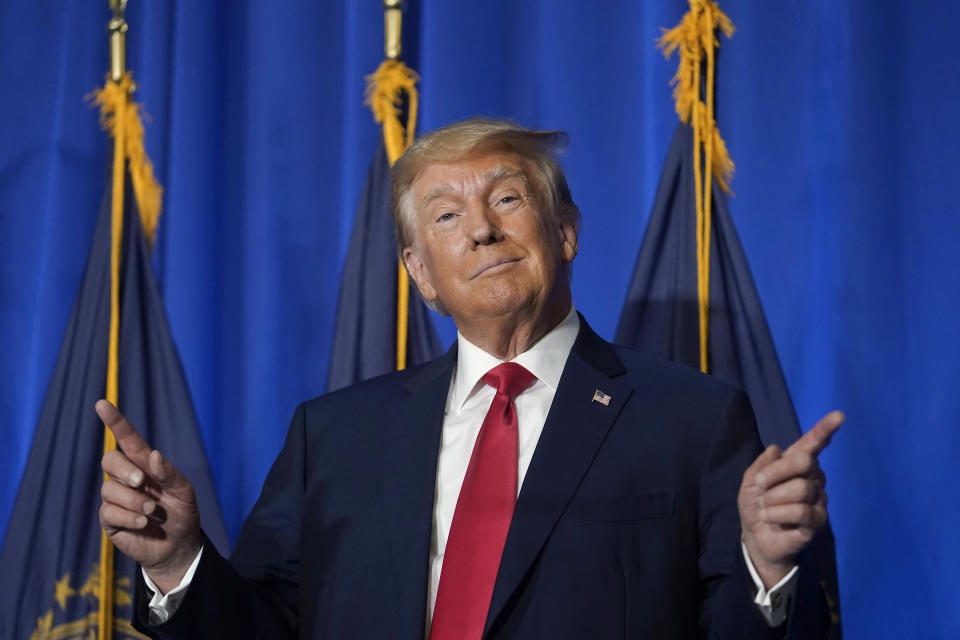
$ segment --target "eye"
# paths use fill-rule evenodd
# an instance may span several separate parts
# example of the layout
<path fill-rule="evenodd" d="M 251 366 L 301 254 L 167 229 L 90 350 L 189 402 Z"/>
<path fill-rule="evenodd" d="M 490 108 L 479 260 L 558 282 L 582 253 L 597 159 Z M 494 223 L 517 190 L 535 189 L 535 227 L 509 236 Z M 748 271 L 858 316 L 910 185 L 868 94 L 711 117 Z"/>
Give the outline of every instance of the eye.
<path fill-rule="evenodd" d="M 452 212 L 447 212 L 442 214 L 437 218 L 437 222 L 447 222 L 453 220 L 456 216 L 456 214 Z"/>
<path fill-rule="evenodd" d="M 506 211 L 511 211 L 521 206 L 523 200 L 522 196 L 512 189 L 505 194 L 497 196 L 495 200 L 495 206 L 501 210 Z"/>

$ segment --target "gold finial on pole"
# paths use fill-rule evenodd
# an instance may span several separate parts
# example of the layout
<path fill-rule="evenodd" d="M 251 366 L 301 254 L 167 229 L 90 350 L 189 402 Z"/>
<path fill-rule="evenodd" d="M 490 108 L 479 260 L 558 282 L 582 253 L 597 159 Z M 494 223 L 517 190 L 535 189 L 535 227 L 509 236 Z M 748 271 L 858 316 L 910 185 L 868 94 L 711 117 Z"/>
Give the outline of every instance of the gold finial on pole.
<path fill-rule="evenodd" d="M 402 0 L 384 0 L 385 34 L 385 57 L 390 60 L 398 60 L 401 55 Z"/>
<path fill-rule="evenodd" d="M 125 35 L 128 27 L 124 17 L 124 13 L 127 0 L 108 0 L 113 16 L 108 25 L 107 29 L 110 35 L 110 77 L 113 82 L 120 82 L 126 72 L 125 61 Z"/>

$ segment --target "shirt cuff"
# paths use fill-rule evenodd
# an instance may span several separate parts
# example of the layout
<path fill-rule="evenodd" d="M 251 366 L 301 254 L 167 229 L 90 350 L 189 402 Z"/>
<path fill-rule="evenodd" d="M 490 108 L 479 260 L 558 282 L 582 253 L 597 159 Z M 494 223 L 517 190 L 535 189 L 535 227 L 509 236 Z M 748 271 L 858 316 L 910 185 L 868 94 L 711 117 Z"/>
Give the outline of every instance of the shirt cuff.
<path fill-rule="evenodd" d="M 741 542 L 742 551 L 747 568 L 757 590 L 754 601 L 764 618 L 770 626 L 779 626 L 786 619 L 789 603 L 794 597 L 797 582 L 795 578 L 799 567 L 795 565 L 778 583 L 767 591 L 753 564 L 745 545 Z"/>
<path fill-rule="evenodd" d="M 203 550 L 202 546 L 178 585 L 165 594 L 161 594 L 159 589 L 149 577 L 145 570 L 141 567 L 142 576 L 147 587 L 153 595 L 148 605 L 149 611 L 148 622 L 152 625 L 162 624 L 168 620 L 176 611 L 184 597 L 198 566 Z"/>

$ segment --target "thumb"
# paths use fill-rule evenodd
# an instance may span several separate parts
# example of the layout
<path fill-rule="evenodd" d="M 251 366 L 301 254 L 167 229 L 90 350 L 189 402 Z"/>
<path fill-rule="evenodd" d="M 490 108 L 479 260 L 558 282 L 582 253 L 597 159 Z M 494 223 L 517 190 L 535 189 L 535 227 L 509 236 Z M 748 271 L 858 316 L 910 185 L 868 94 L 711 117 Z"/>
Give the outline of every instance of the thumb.
<path fill-rule="evenodd" d="M 757 457 L 744 473 L 743 482 L 744 485 L 752 485 L 756 484 L 758 474 L 768 465 L 782 457 L 782 451 L 777 445 L 770 445 Z"/>
<path fill-rule="evenodd" d="M 174 465 L 161 454 L 159 450 L 154 450 L 150 452 L 148 461 L 150 474 L 163 488 L 172 488 L 176 485 L 178 480 L 182 477 Z"/>

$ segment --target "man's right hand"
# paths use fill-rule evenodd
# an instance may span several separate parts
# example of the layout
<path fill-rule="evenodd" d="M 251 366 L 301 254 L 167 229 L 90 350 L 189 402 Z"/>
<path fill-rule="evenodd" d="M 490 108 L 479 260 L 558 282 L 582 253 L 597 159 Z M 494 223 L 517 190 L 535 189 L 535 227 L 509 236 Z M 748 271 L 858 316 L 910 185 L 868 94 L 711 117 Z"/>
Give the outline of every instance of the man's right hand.
<path fill-rule="evenodd" d="M 95 411 L 116 437 L 119 449 L 106 453 L 102 459 L 102 469 L 110 478 L 103 483 L 100 522 L 107 536 L 119 550 L 140 564 L 162 593 L 166 593 L 178 585 L 201 548 L 202 540 L 198 507 L 192 485 L 159 451 L 151 449 L 127 419 L 107 400 L 99 400 Z"/>

